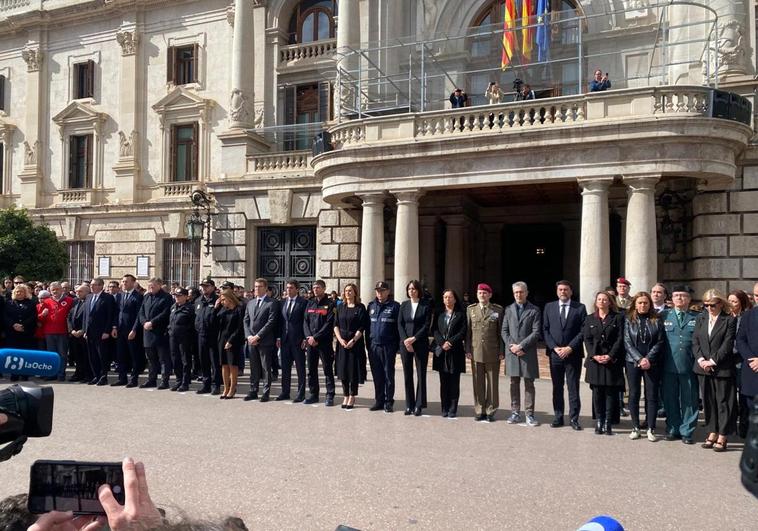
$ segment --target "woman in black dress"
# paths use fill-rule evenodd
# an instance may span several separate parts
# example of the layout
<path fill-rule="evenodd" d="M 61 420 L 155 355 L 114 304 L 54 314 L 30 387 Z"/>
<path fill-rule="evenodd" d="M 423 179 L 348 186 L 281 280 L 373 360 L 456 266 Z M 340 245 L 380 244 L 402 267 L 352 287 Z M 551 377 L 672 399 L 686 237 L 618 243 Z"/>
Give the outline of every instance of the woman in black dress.
<path fill-rule="evenodd" d="M 457 417 L 457 409 L 460 392 L 460 374 L 465 372 L 465 356 L 464 341 L 467 330 L 467 320 L 466 315 L 459 302 L 457 294 L 452 289 L 448 289 L 443 292 L 442 298 L 444 309 L 437 318 L 434 335 L 435 344 L 434 349 L 433 370 L 438 371 L 440 380 L 440 389 L 441 409 L 443 417 L 453 418 Z"/>
<path fill-rule="evenodd" d="M 358 391 L 358 385 L 362 378 L 361 362 L 365 366 L 365 343 L 363 338 L 368 322 L 368 316 L 365 306 L 360 302 L 357 285 L 350 283 L 343 288 L 342 304 L 336 305 L 336 324 L 333 330 L 338 343 L 337 374 L 342 383 L 344 396 L 342 405 L 342 409 L 353 409 Z"/>
<path fill-rule="evenodd" d="M 583 334 L 587 355 L 585 362 L 586 371 L 585 379 L 592 389 L 594 411 L 596 418 L 595 434 L 612 435 L 612 416 L 619 406 L 619 398 L 624 386 L 623 340 L 624 316 L 617 312 L 615 301 L 604 290 L 595 295 L 595 311 L 588 316 L 583 327 Z"/>
<path fill-rule="evenodd" d="M 220 355 L 222 368 L 222 377 L 224 385 L 224 392 L 219 399 L 230 399 L 235 397 L 241 359 L 242 345 L 244 340 L 242 328 L 242 317 L 238 309 L 240 301 L 231 289 L 225 289 L 219 297 L 221 307 L 216 316 L 216 321 L 218 332 L 218 347 Z"/>
<path fill-rule="evenodd" d="M 37 316 L 36 305 L 31 298 L 31 292 L 25 284 L 18 284 L 13 288 L 11 299 L 4 302 L 3 323 L 6 338 L 5 347 L 10 348 L 33 350 L 37 349 L 35 334 L 37 323 Z M 10 381 L 18 381 L 20 376 L 12 375 Z M 28 380 L 28 377 L 23 377 L 22 380 Z"/>

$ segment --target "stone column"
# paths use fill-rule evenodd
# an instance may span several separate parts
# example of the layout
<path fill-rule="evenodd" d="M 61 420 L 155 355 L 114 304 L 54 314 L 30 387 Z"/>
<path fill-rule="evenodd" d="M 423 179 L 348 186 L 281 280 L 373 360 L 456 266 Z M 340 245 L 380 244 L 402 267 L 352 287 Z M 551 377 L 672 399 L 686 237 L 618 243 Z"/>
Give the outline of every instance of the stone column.
<path fill-rule="evenodd" d="M 454 289 L 462 299 L 464 292 L 470 290 L 469 279 L 470 256 L 468 242 L 469 220 L 463 215 L 451 215 L 443 217 L 446 225 L 445 266 L 445 284 L 443 289 Z M 472 293 L 472 301 L 476 294 Z"/>
<path fill-rule="evenodd" d="M 141 147 L 140 136 L 140 112 L 142 108 L 142 96 L 144 92 L 141 87 L 138 64 L 139 52 L 139 34 L 136 25 L 132 22 L 124 22 L 116 35 L 116 39 L 121 49 L 119 100 L 119 160 L 113 167 L 115 182 L 114 198 L 121 203 L 133 203 L 138 200 L 135 196 L 140 174 L 139 164 Z"/>
<path fill-rule="evenodd" d="M 410 280 L 418 280 L 420 275 L 419 258 L 419 233 L 418 200 L 422 194 L 417 190 L 412 191 L 392 192 L 397 198 L 397 207 L 394 264 L 394 298 L 399 302 L 406 300 L 405 287 Z"/>
<path fill-rule="evenodd" d="M 374 290 L 375 282 L 385 280 L 384 275 L 384 203 L 385 195 L 381 193 L 372 193 L 359 196 L 362 201 L 363 212 L 362 217 L 360 264 L 360 295 L 364 305 L 375 298 Z"/>
<path fill-rule="evenodd" d="M 29 40 L 22 50 L 22 57 L 27 66 L 27 74 L 25 91 L 26 101 L 25 109 L 24 148 L 24 166 L 19 174 L 21 207 L 32 208 L 41 206 L 42 182 L 43 167 L 45 160 L 45 144 L 43 140 L 46 136 L 46 112 L 48 108 L 47 85 L 44 81 L 45 61 L 44 44 L 40 41 L 46 36 L 41 32 L 36 32 L 37 40 Z M 65 187 L 65 183 L 60 183 L 61 187 Z"/>
<path fill-rule="evenodd" d="M 582 191 L 582 206 L 580 252 L 580 300 L 587 307 L 588 313 L 592 308 L 595 293 L 604 289 L 610 281 L 610 255 L 608 190 L 613 181 L 612 179 L 579 180 Z"/>
<path fill-rule="evenodd" d="M 420 279 L 425 287 L 432 293 L 435 298 L 439 298 L 438 290 L 441 289 L 437 284 L 436 271 L 436 236 L 437 218 L 434 216 L 419 216 L 419 249 Z"/>
<path fill-rule="evenodd" d="M 334 93 L 334 117 L 338 119 L 341 115 L 342 103 L 344 99 L 347 105 L 351 106 L 355 103 L 351 100 L 357 95 L 355 81 L 348 81 L 346 74 L 340 74 L 341 71 L 351 71 L 355 77 L 360 57 L 351 51 L 360 47 L 360 7 L 359 2 L 352 0 L 338 0 L 337 31 L 337 46 L 336 55 L 338 79 L 341 83 L 341 87 L 336 87 Z"/>
<path fill-rule="evenodd" d="M 625 264 L 624 275 L 631 283 L 631 294 L 641 291 L 648 291 L 657 280 L 657 227 L 655 207 L 655 188 L 660 176 L 645 176 L 643 177 L 625 177 L 624 182 L 628 187 L 629 198 L 628 203 L 626 221 Z"/>
<path fill-rule="evenodd" d="M 229 119 L 230 129 L 244 129 L 252 126 L 253 118 L 252 102 L 253 76 L 255 69 L 255 64 L 253 20 L 253 5 L 251 0 L 234 0 L 234 26 L 231 64 L 232 74 L 232 81 L 229 110 Z"/>

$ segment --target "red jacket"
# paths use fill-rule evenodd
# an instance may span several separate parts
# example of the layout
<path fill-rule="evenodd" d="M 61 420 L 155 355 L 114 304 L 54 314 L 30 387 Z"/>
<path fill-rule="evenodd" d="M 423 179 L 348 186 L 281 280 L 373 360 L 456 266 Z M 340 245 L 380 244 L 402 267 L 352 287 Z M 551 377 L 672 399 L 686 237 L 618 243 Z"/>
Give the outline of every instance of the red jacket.
<path fill-rule="evenodd" d="M 73 299 L 68 296 L 63 296 L 59 302 L 52 297 L 42 300 L 38 305 L 38 321 L 40 325 L 42 336 L 58 334 L 68 334 L 67 319 L 68 313 L 73 307 Z M 48 309 L 48 315 L 42 316 L 44 309 Z"/>

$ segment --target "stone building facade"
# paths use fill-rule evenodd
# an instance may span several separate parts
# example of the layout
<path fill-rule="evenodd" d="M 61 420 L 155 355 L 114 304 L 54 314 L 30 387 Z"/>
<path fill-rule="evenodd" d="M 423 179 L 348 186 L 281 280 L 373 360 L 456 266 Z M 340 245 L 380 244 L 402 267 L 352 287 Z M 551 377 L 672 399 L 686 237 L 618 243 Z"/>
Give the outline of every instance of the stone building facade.
<path fill-rule="evenodd" d="M 53 228 L 70 249 L 72 281 L 98 274 L 112 278 L 139 271 L 140 278 L 155 275 L 189 284 L 207 275 L 247 285 L 258 275 L 273 279 L 278 287 L 285 278 L 325 279 L 330 290 L 358 281 L 365 299 L 375 281 L 385 278 L 397 286 L 420 277 L 435 295 L 446 285 L 466 293 L 481 279 L 490 282 L 504 301 L 514 280 L 528 280 L 537 303 L 549 299 L 557 276 L 576 280 L 583 302 L 621 273 L 642 290 L 657 280 L 690 282 L 698 293 L 711 285 L 726 290 L 747 287 L 758 275 L 758 159 L 752 126 L 710 116 L 712 86 L 751 98 L 755 89 L 755 1 L 709 0 L 666 13 L 672 39 L 690 22 L 713 16 L 716 38 L 694 63 L 692 50 L 642 46 L 658 33 L 662 21 L 657 1 L 615 2 L 608 0 L 552 0 L 556 20 L 566 20 L 566 29 L 554 31 L 556 44 L 572 44 L 576 32 L 585 36 L 582 78 L 600 63 L 617 82 L 612 91 L 590 94 L 570 87 L 586 85 L 574 68 L 563 69 L 538 100 L 482 107 L 483 85 L 494 75 L 505 85 L 518 73 L 496 68 L 479 75 L 481 44 L 460 36 L 497 22 L 501 8 L 499 0 L 439 0 L 0 0 L 0 75 L 2 79 L 0 207 L 21 206 Z M 361 109 L 389 95 L 389 82 L 361 93 L 343 82 L 355 70 L 378 77 L 394 71 L 408 78 L 407 111 L 397 93 L 393 112 L 355 115 L 347 106 L 356 101 Z M 442 95 L 436 107 L 413 104 L 414 52 L 381 43 L 420 43 L 445 75 L 424 84 L 424 91 Z M 198 188 L 211 197 L 211 243 L 188 239 L 186 223 L 195 210 L 188 197 Z M 454 110 L 440 104 L 457 84 L 471 92 L 475 106 Z M 328 129 L 334 149 L 313 156 L 310 137 Z M 609 40 L 619 44 L 613 55 L 597 59 Z"/>

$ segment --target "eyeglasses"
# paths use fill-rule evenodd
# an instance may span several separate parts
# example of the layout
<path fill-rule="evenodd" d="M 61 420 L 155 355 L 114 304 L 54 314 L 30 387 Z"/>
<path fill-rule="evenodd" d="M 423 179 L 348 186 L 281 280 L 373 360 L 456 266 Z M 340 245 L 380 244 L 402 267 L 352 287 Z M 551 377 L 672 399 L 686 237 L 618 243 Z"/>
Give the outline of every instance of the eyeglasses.
<path fill-rule="evenodd" d="M 704 302 L 703 307 L 708 308 L 714 308 L 719 306 L 721 304 L 719 303 L 705 303 Z"/>

